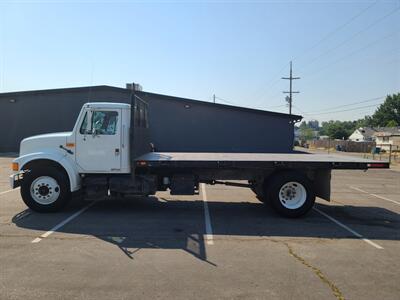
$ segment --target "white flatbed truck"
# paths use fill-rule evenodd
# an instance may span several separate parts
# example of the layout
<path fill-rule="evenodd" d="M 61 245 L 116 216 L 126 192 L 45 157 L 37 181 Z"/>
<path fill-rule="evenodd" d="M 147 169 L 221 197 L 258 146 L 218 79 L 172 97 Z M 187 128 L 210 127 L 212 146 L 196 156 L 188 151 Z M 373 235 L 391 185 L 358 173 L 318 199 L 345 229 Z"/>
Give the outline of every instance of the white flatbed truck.
<path fill-rule="evenodd" d="M 389 163 L 337 155 L 298 153 L 230 153 L 156 152 L 149 136 L 148 104 L 133 93 L 131 104 L 115 103 L 88 103 L 83 106 L 72 131 L 68 132 L 39 135 L 24 139 L 20 146 L 20 156 L 13 161 L 12 166 L 14 173 L 10 178 L 11 188 L 21 187 L 21 196 L 27 206 L 38 212 L 52 212 L 61 210 L 70 200 L 72 193 L 80 192 L 88 199 L 98 199 L 131 196 L 145 196 L 152 195 L 159 191 L 169 190 L 172 195 L 192 195 L 198 193 L 200 183 L 211 184 L 224 184 L 251 188 L 259 200 L 268 204 L 279 213 L 287 217 L 299 217 L 308 212 L 314 204 L 316 196 L 329 201 L 331 169 L 349 169 L 366 170 L 370 168 L 389 168 Z"/>

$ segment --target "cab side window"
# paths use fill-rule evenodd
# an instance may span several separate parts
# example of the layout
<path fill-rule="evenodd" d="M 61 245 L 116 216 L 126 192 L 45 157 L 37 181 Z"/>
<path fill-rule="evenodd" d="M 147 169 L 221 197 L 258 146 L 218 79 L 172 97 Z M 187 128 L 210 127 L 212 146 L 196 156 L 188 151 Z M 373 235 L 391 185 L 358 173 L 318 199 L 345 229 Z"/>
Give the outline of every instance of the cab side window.
<path fill-rule="evenodd" d="M 93 134 L 94 131 L 96 134 L 103 135 L 115 135 L 117 130 L 118 114 L 118 112 L 114 111 L 94 111 L 92 114 L 91 129 Z"/>
<path fill-rule="evenodd" d="M 88 133 L 87 126 L 88 113 L 86 112 L 83 120 L 79 131 L 81 135 L 82 134 L 86 134 Z"/>

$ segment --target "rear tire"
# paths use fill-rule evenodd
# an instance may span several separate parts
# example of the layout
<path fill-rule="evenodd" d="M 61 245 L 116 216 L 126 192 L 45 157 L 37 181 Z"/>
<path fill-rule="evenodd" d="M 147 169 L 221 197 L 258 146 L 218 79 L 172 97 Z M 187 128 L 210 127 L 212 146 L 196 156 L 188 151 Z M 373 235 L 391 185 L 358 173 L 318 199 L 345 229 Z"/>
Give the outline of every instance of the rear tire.
<path fill-rule="evenodd" d="M 48 212 L 55 212 L 60 210 L 68 203 L 71 198 L 71 194 L 69 184 L 69 180 L 67 176 L 63 171 L 53 167 L 43 168 L 42 166 L 31 170 L 25 174 L 21 186 L 21 196 L 25 204 L 34 211 L 43 213 Z"/>
<path fill-rule="evenodd" d="M 312 182 L 305 176 L 303 174 L 291 171 L 282 172 L 272 176 L 266 185 L 263 200 L 271 205 L 273 209 L 283 216 L 293 218 L 301 217 L 310 211 L 315 202 L 315 194 L 313 190 Z"/>

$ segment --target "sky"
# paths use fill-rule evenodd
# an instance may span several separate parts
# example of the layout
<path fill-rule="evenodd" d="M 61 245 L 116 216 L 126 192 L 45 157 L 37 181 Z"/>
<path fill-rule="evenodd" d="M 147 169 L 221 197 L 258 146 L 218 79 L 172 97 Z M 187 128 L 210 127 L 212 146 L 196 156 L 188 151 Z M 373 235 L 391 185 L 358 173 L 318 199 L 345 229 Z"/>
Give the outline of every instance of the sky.
<path fill-rule="evenodd" d="M 301 92 L 293 96 L 293 113 L 303 115 L 306 120 L 354 120 L 373 113 L 386 95 L 400 91 L 400 0 L 386 1 L 150 1 L 27 1 L 0 1 L 0 93 L 5 92 L 96 85 L 107 85 L 123 87 L 129 82 L 139 82 L 146 91 L 208 101 L 212 101 L 214 93 L 218 103 L 282 112 L 288 112 L 283 92 L 289 89 L 289 81 L 280 79 L 289 75 L 289 62 L 293 60 L 293 74 L 301 79 L 293 81 L 293 90 Z"/>

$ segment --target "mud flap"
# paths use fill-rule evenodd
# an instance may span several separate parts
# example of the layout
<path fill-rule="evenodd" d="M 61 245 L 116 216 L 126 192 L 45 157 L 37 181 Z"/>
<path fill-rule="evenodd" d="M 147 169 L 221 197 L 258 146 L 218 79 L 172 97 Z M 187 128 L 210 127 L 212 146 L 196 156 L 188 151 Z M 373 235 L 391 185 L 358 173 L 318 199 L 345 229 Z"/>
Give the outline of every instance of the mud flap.
<path fill-rule="evenodd" d="M 325 200 L 330 201 L 331 199 L 331 169 L 320 169 L 315 171 L 314 184 L 314 189 L 316 196 Z"/>

